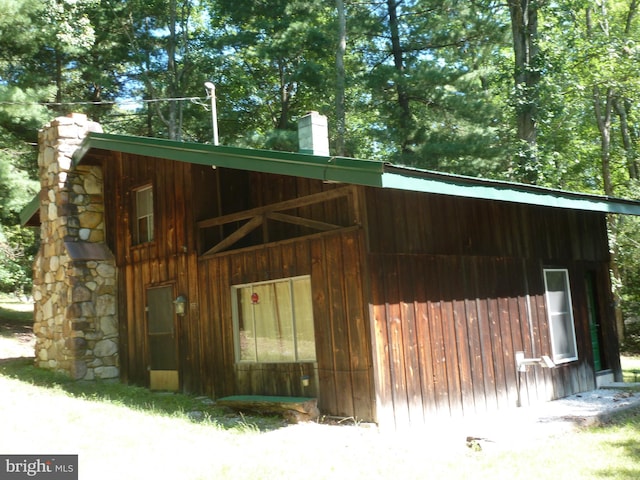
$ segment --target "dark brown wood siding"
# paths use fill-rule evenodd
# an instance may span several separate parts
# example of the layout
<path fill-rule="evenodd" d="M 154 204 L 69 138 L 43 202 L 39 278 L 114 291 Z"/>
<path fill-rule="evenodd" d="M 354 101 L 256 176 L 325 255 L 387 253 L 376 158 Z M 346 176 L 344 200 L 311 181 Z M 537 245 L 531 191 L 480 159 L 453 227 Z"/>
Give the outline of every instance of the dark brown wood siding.
<path fill-rule="evenodd" d="M 366 189 L 368 232 L 368 268 L 371 273 L 370 313 L 374 338 L 374 359 L 378 401 L 378 417 L 381 422 L 398 426 L 426 422 L 432 414 L 463 415 L 549 400 L 588 390 L 596 385 L 586 307 L 585 275 L 595 274 L 601 300 L 601 317 L 606 325 L 607 361 L 614 363 L 615 341 L 609 304 L 607 271 L 608 249 L 604 215 L 592 213 L 389 190 Z M 545 267 L 567 269 L 570 276 L 579 359 L 553 368 L 529 367 L 526 373 L 516 373 L 515 352 L 524 351 L 527 358 L 551 355 L 544 291 L 543 271 Z"/>
<path fill-rule="evenodd" d="M 197 258 L 195 254 L 193 206 L 191 194 L 192 188 L 191 166 L 180 162 L 170 162 L 142 156 L 112 153 L 111 157 L 105 158 L 102 162 L 105 186 L 106 221 L 107 241 L 116 258 L 118 270 L 118 309 L 120 333 L 120 359 L 121 379 L 126 382 L 143 385 L 149 385 L 148 362 L 148 347 L 146 335 L 146 292 L 148 288 L 163 285 L 172 285 L 177 295 L 182 294 L 187 295 L 189 306 L 188 318 L 198 317 Z M 133 246 L 132 225 L 134 215 L 132 198 L 134 189 L 149 184 L 153 186 L 154 208 L 154 241 Z M 192 334 L 190 322 L 179 322 L 177 340 L 182 387 L 188 391 L 195 388 L 189 366 L 195 353 L 186 350 L 182 340 Z"/>
<path fill-rule="evenodd" d="M 118 269 L 121 377 L 124 382 L 149 386 L 149 350 L 146 331 L 146 294 L 148 287 L 171 285 L 176 295 L 185 295 L 188 302 L 187 314 L 177 319 L 177 340 L 181 389 L 186 392 L 207 394 L 216 397 L 237 394 L 258 394 L 316 396 L 323 414 L 373 420 L 375 416 L 368 313 L 362 287 L 366 267 L 362 229 L 353 223 L 354 210 L 347 196 L 299 208 L 287 213 L 347 227 L 334 232 L 318 233 L 304 226 L 273 222 L 269 227 L 270 244 L 262 245 L 259 236 L 245 238 L 234 250 L 207 257 L 198 257 L 196 221 L 268 205 L 337 188 L 319 181 L 204 167 L 140 156 L 115 154 L 104 160 L 108 242 L 116 256 Z M 303 364 L 293 363 L 251 364 L 235 362 L 231 299 L 231 285 L 291 277 L 310 274 L 312 288 L 317 361 Z M 154 189 L 155 241 L 139 245 L 132 245 L 133 189 L 151 183 Z M 208 234 L 215 241 L 229 234 L 236 226 L 226 225 Z M 311 376 L 309 387 L 302 386 L 302 374 Z"/>
<path fill-rule="evenodd" d="M 369 250 L 374 253 L 419 253 L 445 255 L 469 255 L 503 257 L 521 257 L 546 261 L 571 259 L 600 262 L 608 260 L 608 250 L 605 215 L 599 213 L 510 203 L 395 190 L 367 188 L 366 192 L 369 232 Z"/>
<path fill-rule="evenodd" d="M 360 228 L 338 234 L 320 235 L 304 241 L 288 241 L 202 259 L 200 263 L 200 284 L 202 288 L 202 310 L 207 312 L 206 317 L 201 315 L 199 341 L 202 349 L 208 346 L 208 354 L 203 356 L 200 368 L 200 383 L 206 386 L 206 392 L 217 397 L 235 394 L 249 394 L 318 396 L 320 410 L 328 414 L 371 420 L 374 416 L 372 391 L 373 385 L 368 323 L 362 289 L 362 236 Z M 291 277 L 310 274 L 312 287 L 317 362 L 313 364 L 267 364 L 235 363 L 231 301 L 231 286 L 236 285 Z M 301 372 L 311 376 L 310 387 L 302 387 L 300 381 Z"/>
<path fill-rule="evenodd" d="M 596 278 L 607 368 L 618 369 L 608 281 L 608 250 L 604 215 L 600 214 L 363 187 L 339 196 L 286 210 L 269 225 L 243 238 L 232 250 L 205 256 L 198 256 L 239 228 L 240 222 L 215 224 L 202 236 L 196 222 L 233 214 L 338 188 L 319 181 L 198 166 L 116 153 L 103 161 L 107 210 L 107 240 L 117 259 L 118 273 L 122 379 L 126 382 L 149 385 L 145 301 L 147 288 L 168 284 L 188 299 L 187 314 L 178 319 L 177 336 L 181 389 L 217 397 L 234 394 L 317 395 L 323 413 L 398 425 L 426 422 L 431 415 L 480 412 L 556 398 L 594 386 L 593 358 L 587 322 L 585 274 Z M 317 361 L 304 364 L 252 364 L 235 362 L 230 286 L 310 274 L 312 288 Z M 535 367 L 518 377 L 514 354 L 523 350 L 528 357 L 550 354 L 542 272 L 544 267 L 568 268 L 571 281 L 579 359 L 551 370 Z M 141 245 L 131 245 L 132 190 L 149 183 L 154 186 L 155 240 Z M 321 234 L 313 229 L 320 223 L 338 228 Z M 300 375 L 311 375 L 310 386 L 302 387 Z M 287 223 L 293 216 L 316 221 Z"/>

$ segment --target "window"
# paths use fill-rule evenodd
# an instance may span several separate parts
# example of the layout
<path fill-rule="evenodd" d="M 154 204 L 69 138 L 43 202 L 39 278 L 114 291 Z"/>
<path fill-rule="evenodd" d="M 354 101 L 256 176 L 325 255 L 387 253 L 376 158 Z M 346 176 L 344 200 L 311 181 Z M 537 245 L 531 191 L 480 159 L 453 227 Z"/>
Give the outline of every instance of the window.
<path fill-rule="evenodd" d="M 154 239 L 154 223 L 153 200 L 153 191 L 151 186 L 147 186 L 134 191 L 135 211 L 135 218 L 136 222 L 134 226 L 134 244 L 139 244 L 149 242 Z"/>
<path fill-rule="evenodd" d="M 232 286 L 232 300 L 236 349 L 236 357 L 239 362 L 273 363 L 282 362 L 311 362 L 316 360 L 311 284 L 309 275 L 274 281 Z"/>
<path fill-rule="evenodd" d="M 578 359 L 571 298 L 568 273 L 567 269 L 545 269 L 544 274 L 547 308 L 547 312 L 549 323 L 551 342 L 553 361 L 556 363 L 564 363 Z"/>

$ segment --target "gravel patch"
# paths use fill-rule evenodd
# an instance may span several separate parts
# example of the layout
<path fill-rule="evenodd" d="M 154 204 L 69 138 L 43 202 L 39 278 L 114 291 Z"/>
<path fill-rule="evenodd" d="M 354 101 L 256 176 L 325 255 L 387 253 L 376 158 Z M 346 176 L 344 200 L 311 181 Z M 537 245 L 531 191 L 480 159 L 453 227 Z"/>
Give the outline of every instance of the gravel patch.
<path fill-rule="evenodd" d="M 615 415 L 625 410 L 640 406 L 640 383 L 616 383 L 595 390 L 574 395 L 561 399 L 525 407 L 509 409 L 485 415 L 479 415 L 451 422 L 448 427 L 451 440 L 458 444 L 464 440 L 468 447 L 478 449 L 496 449 L 513 450 L 534 448 L 553 438 L 575 431 L 583 427 L 605 423 Z"/>

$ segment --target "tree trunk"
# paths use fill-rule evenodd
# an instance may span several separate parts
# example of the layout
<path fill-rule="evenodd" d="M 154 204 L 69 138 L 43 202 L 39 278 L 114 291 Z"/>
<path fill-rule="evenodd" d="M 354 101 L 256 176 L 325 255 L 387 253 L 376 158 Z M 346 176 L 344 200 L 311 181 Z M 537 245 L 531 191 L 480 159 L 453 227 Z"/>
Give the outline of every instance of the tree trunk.
<path fill-rule="evenodd" d="M 56 105 L 54 109 L 60 114 L 65 113 L 65 109 L 62 104 L 63 100 L 62 86 L 63 82 L 62 73 L 62 54 L 57 48 L 55 52 L 56 78 L 55 76 L 56 92 Z"/>
<path fill-rule="evenodd" d="M 614 98 L 614 91 L 612 87 L 607 88 L 604 99 L 599 86 L 595 86 L 593 93 L 594 109 L 597 125 L 600 132 L 601 142 L 601 164 L 603 180 L 603 187 L 605 195 L 613 195 L 613 186 L 611 176 L 610 158 L 611 142 L 611 126 Z"/>
<path fill-rule="evenodd" d="M 611 126 L 614 107 L 619 115 L 619 113 L 615 105 L 618 100 L 616 92 L 612 86 L 607 87 L 604 99 L 600 86 L 595 85 L 593 90 L 594 112 L 601 139 L 601 156 L 604 193 L 609 196 L 615 194 L 611 174 Z M 609 236 L 609 240 L 611 247 L 611 258 L 610 263 L 613 295 L 615 304 L 615 319 L 617 336 L 620 343 L 624 342 L 625 334 L 624 321 L 620 304 L 621 300 L 620 293 L 621 278 L 618 263 L 618 248 L 617 241 L 618 223 L 613 215 L 607 217 Z M 604 35 L 609 36 L 609 29 L 607 9 L 607 5 L 604 1 L 598 4 L 596 1 L 596 7 L 600 7 L 602 20 L 597 24 Z M 587 6 L 586 13 L 587 38 L 592 37 L 594 25 L 591 20 L 591 8 Z M 627 27 L 630 27 L 631 20 L 635 14 L 637 7 L 635 0 L 633 0 L 628 11 L 627 22 Z"/>
<path fill-rule="evenodd" d="M 531 183 L 536 183 L 538 178 L 537 171 L 537 131 L 536 118 L 538 98 L 537 90 L 540 79 L 538 62 L 539 50 L 537 45 L 538 13 L 538 3 L 534 0 L 509 0 L 509 6 L 513 39 L 514 59 L 515 63 L 514 78 L 517 106 L 516 115 L 517 135 L 521 145 L 518 155 L 519 180 Z"/>
<path fill-rule="evenodd" d="M 615 93 L 612 87 L 607 88 L 604 98 L 602 98 L 602 93 L 599 87 L 595 85 L 593 93 L 594 109 L 597 125 L 600 132 L 601 140 L 601 157 L 604 195 L 613 196 L 613 184 L 611 176 L 610 158 L 611 142 L 611 125 L 615 100 Z M 613 287 L 613 293 L 615 305 L 615 317 L 617 335 L 620 343 L 624 341 L 625 334 L 624 321 L 621 310 L 619 306 L 621 301 L 619 289 L 621 282 L 620 272 L 617 261 L 618 255 L 616 237 L 617 239 L 617 224 L 614 216 L 609 215 L 607 218 L 609 234 L 609 240 L 612 247 L 610 264 Z"/>
<path fill-rule="evenodd" d="M 336 0 L 337 11 L 338 15 L 338 41 L 336 55 L 336 121 L 337 133 L 335 145 L 337 155 L 341 156 L 345 156 L 345 133 L 346 127 L 345 108 L 345 75 L 344 58 L 346 50 L 346 20 L 345 9 L 343 0 Z"/>
<path fill-rule="evenodd" d="M 286 67 L 284 62 L 280 61 L 279 63 L 280 99 L 280 110 L 279 114 L 275 120 L 275 128 L 281 130 L 287 130 L 290 105 L 291 101 L 291 90 L 294 86 L 289 82 L 287 81 L 286 74 Z"/>
<path fill-rule="evenodd" d="M 388 13 L 389 17 L 389 26 L 391 38 L 392 55 L 394 60 L 394 65 L 397 72 L 396 85 L 397 98 L 400 109 L 399 117 L 398 121 L 400 133 L 400 144 L 402 153 L 410 153 L 409 147 L 411 134 L 410 131 L 412 117 L 408 95 L 405 83 L 404 57 L 400 39 L 397 9 L 398 3 L 394 0 L 387 0 Z"/>
<path fill-rule="evenodd" d="M 607 221 L 609 233 L 610 253 L 610 273 L 612 281 L 612 291 L 614 302 L 615 323 L 617 336 L 619 345 L 623 343 L 626 335 L 623 313 L 620 305 L 622 299 L 620 293 L 620 288 L 622 284 L 620 269 L 618 264 L 619 252 L 617 237 L 618 235 L 618 225 L 620 220 L 619 216 L 611 215 L 607 215 Z"/>
<path fill-rule="evenodd" d="M 633 102 L 625 98 L 616 98 L 614 102 L 614 108 L 619 119 L 620 123 L 621 137 L 626 158 L 629 175 L 630 179 L 637 180 L 640 178 L 640 167 L 634 145 L 634 133 L 628 121 L 630 106 Z M 627 12 L 624 31 L 625 37 L 629 38 L 632 34 L 631 30 L 634 18 L 636 17 L 640 4 L 640 0 L 632 0 L 629 5 Z M 629 52 L 623 48 L 623 51 L 627 57 L 630 57 Z M 630 62 L 635 61 L 631 58 L 627 58 Z"/>
<path fill-rule="evenodd" d="M 628 112 L 626 104 L 628 102 L 618 99 L 614 99 L 614 107 L 620 123 L 620 131 L 622 143 L 626 158 L 628 172 L 630 179 L 637 180 L 640 178 L 640 174 L 637 155 L 634 147 L 634 143 L 632 137 L 632 131 L 628 121 Z"/>
<path fill-rule="evenodd" d="M 176 0 L 170 0 L 169 30 L 170 34 L 168 40 L 167 49 L 169 80 L 168 92 L 170 98 L 177 98 L 177 74 L 176 51 L 177 44 L 176 29 L 177 16 L 176 9 Z M 168 135 L 169 139 L 176 140 L 179 135 L 177 131 L 177 105 L 175 100 L 169 100 L 169 111 L 167 121 Z"/>

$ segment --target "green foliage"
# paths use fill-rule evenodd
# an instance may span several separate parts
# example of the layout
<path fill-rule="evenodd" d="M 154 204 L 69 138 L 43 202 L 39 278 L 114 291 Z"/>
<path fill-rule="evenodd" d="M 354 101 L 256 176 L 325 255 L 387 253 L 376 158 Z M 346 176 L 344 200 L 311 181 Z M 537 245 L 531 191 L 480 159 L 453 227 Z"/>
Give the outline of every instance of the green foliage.
<path fill-rule="evenodd" d="M 4 292 L 28 294 L 31 290 L 32 268 L 33 261 L 37 248 L 37 244 L 33 230 L 15 225 L 11 226 L 0 225 L 0 256 L 2 259 L 0 262 L 0 292 Z"/>
<path fill-rule="evenodd" d="M 623 216 L 618 216 L 613 226 L 615 230 L 615 243 L 611 246 L 617 254 L 620 273 L 619 293 L 621 302 L 620 306 L 626 319 L 640 319 L 640 218 Z M 627 193 L 634 198 L 640 198 L 640 186 L 635 181 Z"/>
<path fill-rule="evenodd" d="M 273 146 L 279 149 L 297 150 L 295 119 L 310 110 L 328 111 L 331 92 L 327 88 L 333 80 L 332 52 L 333 46 L 331 13 L 322 1 L 284 1 L 262 2 L 221 0 L 213 3 L 218 15 L 212 18 L 212 29 L 217 34 L 213 44 L 217 48 L 216 71 L 210 79 L 220 87 L 220 121 L 221 137 L 231 143 L 266 148 Z M 284 140 L 287 136 L 295 141 Z"/>
<path fill-rule="evenodd" d="M 374 131 L 374 143 L 388 146 L 381 151 L 395 153 L 391 159 L 401 163 L 450 170 L 463 163 L 472 155 L 494 166 L 502 163 L 505 152 L 504 138 L 498 136 L 498 129 L 502 127 L 503 114 L 500 110 L 501 101 L 495 94 L 500 92 L 501 76 L 493 60 L 499 59 L 499 52 L 508 40 L 508 12 L 496 2 L 421 1 L 398 4 L 396 13 L 399 20 L 397 46 L 388 41 L 394 27 L 389 22 L 391 12 L 381 7 L 370 11 L 371 20 L 366 26 L 378 25 L 376 29 L 364 33 L 361 47 L 365 54 L 363 58 L 370 70 L 362 79 L 369 101 L 375 108 L 372 123 L 385 126 Z M 469 139 L 482 139 L 470 148 Z M 405 106 L 401 104 L 400 94 L 408 100 Z M 493 169 L 490 165 L 483 173 Z M 444 149 L 441 140 L 448 144 Z"/>
<path fill-rule="evenodd" d="M 31 265 L 36 248 L 34 234 L 31 230 L 19 227 L 18 215 L 20 210 L 33 196 L 37 190 L 37 183 L 29 179 L 26 171 L 18 169 L 14 164 L 26 163 L 21 157 L 28 156 L 28 152 L 8 148 L 0 153 L 0 292 L 8 292 L 19 291 L 24 293 L 30 289 L 31 279 Z"/>
<path fill-rule="evenodd" d="M 621 346 L 621 352 L 631 355 L 640 355 L 640 321 L 635 320 L 625 325 L 625 339 Z M 628 375 L 631 379 L 625 381 L 640 382 L 640 369 L 637 369 L 632 376 Z"/>
<path fill-rule="evenodd" d="M 492 0 L 413 0 L 402 2 L 345 2 L 347 25 L 345 64 L 345 153 L 350 156 L 376 159 L 459 174 L 535 182 L 540 185 L 594 193 L 639 196 L 628 186 L 640 177 L 638 96 L 640 92 L 640 18 L 635 0 L 531 2 L 538 14 L 535 61 L 528 66 L 531 82 L 515 84 L 516 69 L 509 3 Z M 74 110 L 87 114 L 110 132 L 210 143 L 212 136 L 211 104 L 204 87 L 206 80 L 215 83 L 221 143 L 229 145 L 297 151 L 295 120 L 311 109 L 328 115 L 331 141 L 335 135 L 337 13 L 333 3 L 319 0 L 0 0 L 0 110 L 0 221 L 4 256 L 0 260 L 0 289 L 23 288 L 34 240 L 15 227 L 18 212 L 38 187 L 27 182 L 37 170 L 33 146 L 38 128 L 55 116 Z M 625 312 L 631 316 L 634 302 L 640 302 L 640 286 L 635 259 L 639 257 L 634 220 L 624 220 L 618 238 Z M 518 113 L 533 111 L 536 131 L 534 143 L 519 140 Z M 117 106 L 110 102 L 134 102 Z"/>

